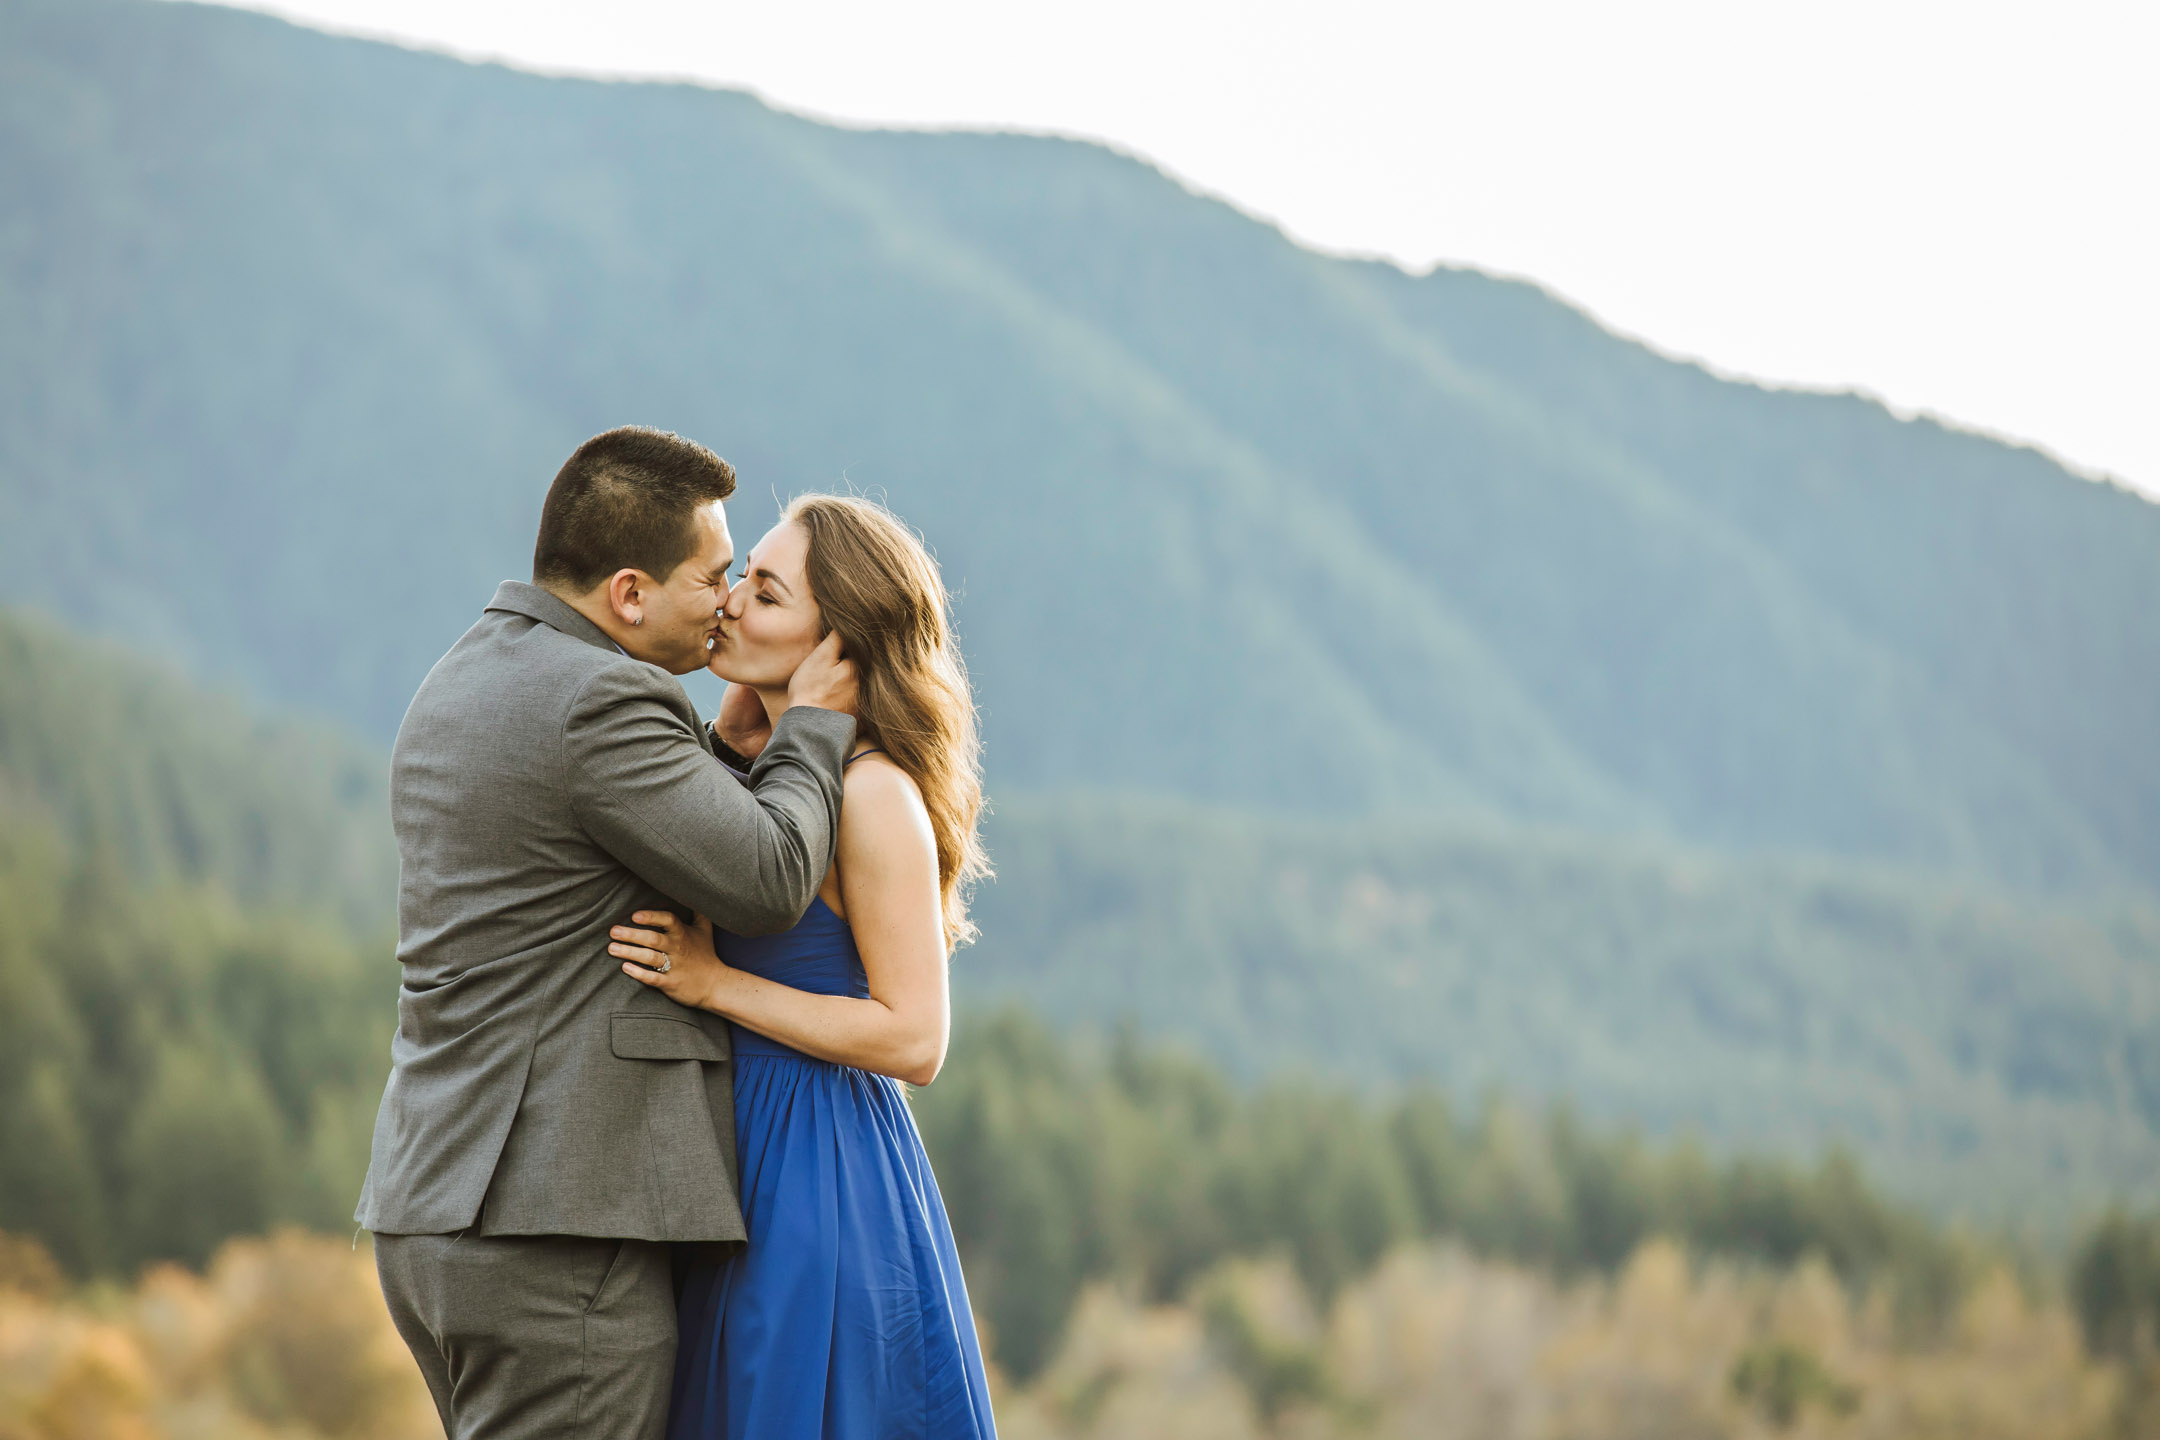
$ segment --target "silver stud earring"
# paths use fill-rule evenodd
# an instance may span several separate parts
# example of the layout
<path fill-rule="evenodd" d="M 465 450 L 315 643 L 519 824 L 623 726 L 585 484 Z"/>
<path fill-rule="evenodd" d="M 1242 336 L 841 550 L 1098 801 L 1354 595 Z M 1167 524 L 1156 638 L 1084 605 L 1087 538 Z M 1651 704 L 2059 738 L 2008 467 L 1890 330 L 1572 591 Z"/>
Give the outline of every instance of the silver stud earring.
<path fill-rule="evenodd" d="M 641 625 L 642 621 L 642 616 L 633 618 L 633 626 Z"/>

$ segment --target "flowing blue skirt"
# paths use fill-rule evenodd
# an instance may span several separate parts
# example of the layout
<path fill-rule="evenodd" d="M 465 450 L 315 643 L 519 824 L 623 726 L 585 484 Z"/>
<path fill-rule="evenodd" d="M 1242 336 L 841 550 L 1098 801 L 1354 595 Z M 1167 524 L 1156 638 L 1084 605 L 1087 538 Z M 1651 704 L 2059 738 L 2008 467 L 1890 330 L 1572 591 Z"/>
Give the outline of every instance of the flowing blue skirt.
<path fill-rule="evenodd" d="M 991 1440 L 995 1433 L 984 1369 L 949 1223 L 916 1127 L 897 1081 L 807 1057 L 746 1053 L 737 1047 L 735 1111 L 748 1246 L 725 1263 L 691 1269 L 682 1296 L 669 1440 Z"/>

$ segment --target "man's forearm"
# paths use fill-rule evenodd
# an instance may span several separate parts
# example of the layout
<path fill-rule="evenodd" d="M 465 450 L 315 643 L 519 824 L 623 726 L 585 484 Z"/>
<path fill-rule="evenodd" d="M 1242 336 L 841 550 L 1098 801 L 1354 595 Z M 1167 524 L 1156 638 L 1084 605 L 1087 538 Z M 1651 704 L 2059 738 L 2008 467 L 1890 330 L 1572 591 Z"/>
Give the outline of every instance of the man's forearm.
<path fill-rule="evenodd" d="M 755 788 L 713 769 L 711 739 L 684 725 L 686 718 L 652 695 L 622 694 L 636 677 L 608 673 L 576 701 L 564 739 L 573 803 L 585 831 L 606 851 L 662 893 L 740 934 L 774 933 L 796 922 L 829 869 L 838 816 L 842 768 L 854 727 L 851 719 L 810 714 L 782 723 L 752 772 Z"/>

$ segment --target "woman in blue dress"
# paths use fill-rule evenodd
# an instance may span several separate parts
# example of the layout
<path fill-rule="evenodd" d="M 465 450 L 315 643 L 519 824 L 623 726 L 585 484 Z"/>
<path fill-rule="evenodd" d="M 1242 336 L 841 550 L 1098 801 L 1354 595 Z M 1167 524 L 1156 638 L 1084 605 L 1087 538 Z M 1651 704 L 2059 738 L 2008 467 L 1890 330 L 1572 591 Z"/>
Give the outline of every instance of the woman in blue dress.
<path fill-rule="evenodd" d="M 929 1084 L 942 1065 L 948 1038 L 947 956 L 971 936 L 965 891 L 987 868 L 976 832 L 981 796 L 974 711 L 937 567 L 915 536 L 879 506 L 844 496 L 799 498 L 752 551 L 729 595 L 709 668 L 732 684 L 723 718 L 731 739 L 760 730 L 750 698 L 762 705 L 763 733 L 787 705 L 787 678 L 829 631 L 837 631 L 860 676 L 859 737 L 847 766 L 836 859 L 808 913 L 780 936 L 745 938 L 659 912 L 638 912 L 611 946 L 630 976 L 730 1020 L 734 1041 L 735 1121 L 748 1245 L 728 1261 L 692 1270 L 683 1291 L 669 1440 L 961 1440 L 995 1436 L 984 1369 L 948 1220 L 900 1083 Z"/>

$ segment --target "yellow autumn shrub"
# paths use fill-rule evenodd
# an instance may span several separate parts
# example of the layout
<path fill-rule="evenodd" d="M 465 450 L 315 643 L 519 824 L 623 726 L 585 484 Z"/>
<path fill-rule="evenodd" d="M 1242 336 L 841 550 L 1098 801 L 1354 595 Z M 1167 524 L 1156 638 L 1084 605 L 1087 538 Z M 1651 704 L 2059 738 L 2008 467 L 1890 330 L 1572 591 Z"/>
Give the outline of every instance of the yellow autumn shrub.
<path fill-rule="evenodd" d="M 441 1430 L 416 1368 L 388 1320 L 367 1251 L 333 1239 L 293 1231 L 225 1244 L 202 1276 L 169 1265 L 151 1269 L 132 1292 L 93 1291 L 73 1298 L 0 1288 L 0 1440 L 440 1440 Z"/>
<path fill-rule="evenodd" d="M 1698 1260 L 1670 1242 L 1649 1242 L 1613 1276 L 1569 1282 L 1446 1247 L 1403 1247 L 1320 1309 L 1288 1259 L 1227 1261 L 1197 1279 L 1180 1304 L 1151 1305 L 1108 1283 L 1085 1290 L 1050 1361 L 1025 1387 L 995 1380 L 1004 1440 L 1954 1440 L 2139 1440 L 2152 1434 L 2154 1377 L 2089 1357 L 2065 1305 L 2032 1296 L 2005 1270 L 1983 1276 L 1944 1321 L 1916 1334 L 1887 1291 L 1855 1295 L 1819 1262 L 1780 1271 Z M 441 1432 L 418 1374 L 386 1317 L 366 1250 L 336 1239 L 289 1232 L 226 1244 L 203 1274 L 159 1266 L 132 1288 L 61 1293 L 54 1271 L 18 1248 L 0 1275 L 0 1440 L 439 1440 Z"/>

